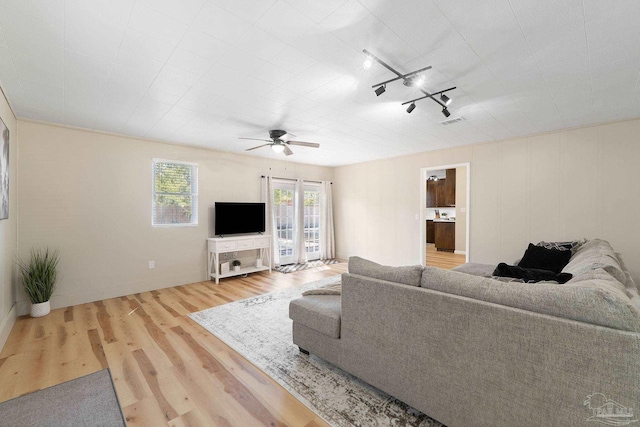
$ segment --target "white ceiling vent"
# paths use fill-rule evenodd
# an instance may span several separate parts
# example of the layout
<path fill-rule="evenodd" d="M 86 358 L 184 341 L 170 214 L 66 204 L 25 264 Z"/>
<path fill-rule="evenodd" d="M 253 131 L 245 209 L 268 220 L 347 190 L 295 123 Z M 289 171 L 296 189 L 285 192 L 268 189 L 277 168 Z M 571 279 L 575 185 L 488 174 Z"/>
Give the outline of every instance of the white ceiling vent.
<path fill-rule="evenodd" d="M 444 126 L 467 120 L 463 117 L 459 116 L 458 117 L 450 118 L 439 123 Z"/>

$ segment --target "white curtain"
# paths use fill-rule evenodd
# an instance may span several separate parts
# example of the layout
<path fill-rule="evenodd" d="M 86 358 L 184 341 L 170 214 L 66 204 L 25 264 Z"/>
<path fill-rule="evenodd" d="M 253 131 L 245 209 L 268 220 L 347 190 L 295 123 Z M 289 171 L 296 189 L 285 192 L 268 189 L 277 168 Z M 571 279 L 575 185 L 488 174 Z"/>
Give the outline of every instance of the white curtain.
<path fill-rule="evenodd" d="M 272 240 L 271 249 L 271 266 L 272 268 L 280 263 L 277 230 L 274 205 L 274 195 L 273 180 L 271 176 L 267 176 L 262 179 L 262 187 L 261 200 L 265 205 L 265 210 L 266 234 L 271 236 Z"/>
<path fill-rule="evenodd" d="M 334 227 L 332 201 L 332 183 L 327 181 L 321 181 L 320 200 L 320 259 L 333 259 L 335 256 L 335 246 Z"/>
<path fill-rule="evenodd" d="M 294 216 L 295 220 L 293 236 L 294 234 L 294 257 L 297 263 L 307 263 L 307 258 L 304 235 L 304 183 L 302 179 L 296 179 L 295 184 L 294 197 L 295 211 Z"/>

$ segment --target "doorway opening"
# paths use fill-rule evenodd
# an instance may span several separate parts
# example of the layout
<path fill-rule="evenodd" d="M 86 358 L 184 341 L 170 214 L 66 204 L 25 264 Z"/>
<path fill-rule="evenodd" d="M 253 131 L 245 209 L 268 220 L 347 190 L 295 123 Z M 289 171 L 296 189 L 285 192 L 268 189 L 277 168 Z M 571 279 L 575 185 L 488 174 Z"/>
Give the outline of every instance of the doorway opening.
<path fill-rule="evenodd" d="M 455 164 L 421 168 L 421 222 L 420 245 L 421 261 L 422 265 L 450 269 L 469 261 L 469 223 L 470 187 L 470 163 Z"/>

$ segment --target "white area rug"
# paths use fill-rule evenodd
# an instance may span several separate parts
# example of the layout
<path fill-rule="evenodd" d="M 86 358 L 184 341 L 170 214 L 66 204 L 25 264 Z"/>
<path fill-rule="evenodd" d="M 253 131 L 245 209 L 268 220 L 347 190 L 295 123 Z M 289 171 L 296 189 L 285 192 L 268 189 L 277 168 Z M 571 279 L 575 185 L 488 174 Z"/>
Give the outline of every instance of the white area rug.
<path fill-rule="evenodd" d="M 303 403 L 333 426 L 351 426 L 438 427 L 443 425 L 416 410 L 313 355 L 302 355 L 292 341 L 292 322 L 288 316 L 289 301 L 300 296 L 303 291 L 338 282 L 341 276 L 335 276 L 307 284 L 302 287 L 293 288 L 223 305 L 191 314 L 191 318 L 238 352 L 284 387 Z"/>

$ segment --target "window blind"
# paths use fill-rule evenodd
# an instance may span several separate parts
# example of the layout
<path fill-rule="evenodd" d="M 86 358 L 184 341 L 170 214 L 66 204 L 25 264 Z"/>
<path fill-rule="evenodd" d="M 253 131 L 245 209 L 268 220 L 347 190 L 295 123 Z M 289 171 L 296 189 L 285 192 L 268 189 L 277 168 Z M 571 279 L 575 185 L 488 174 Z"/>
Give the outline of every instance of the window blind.
<path fill-rule="evenodd" d="M 196 164 L 172 161 L 158 160 L 154 159 L 153 164 L 152 226 L 179 225 L 198 225 L 198 181 Z"/>

